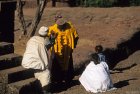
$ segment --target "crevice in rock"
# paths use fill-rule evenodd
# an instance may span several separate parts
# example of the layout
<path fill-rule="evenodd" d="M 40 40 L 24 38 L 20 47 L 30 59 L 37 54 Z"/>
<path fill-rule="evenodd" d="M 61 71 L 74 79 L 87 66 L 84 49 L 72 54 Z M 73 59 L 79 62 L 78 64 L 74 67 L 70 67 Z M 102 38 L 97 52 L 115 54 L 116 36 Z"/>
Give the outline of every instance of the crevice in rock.
<path fill-rule="evenodd" d="M 116 45 L 118 46 L 115 48 L 107 48 L 102 52 L 105 54 L 107 61 L 108 64 L 110 69 L 112 69 L 121 61 L 127 59 L 130 55 L 139 50 L 140 50 L 140 44 L 139 46 L 140 38 L 140 28 L 137 28 L 137 32 L 133 34 L 131 38 L 126 41 L 123 41 Z M 83 61 L 80 65 L 76 65 L 74 69 L 75 69 L 75 75 L 78 75 L 82 73 L 86 66 L 89 62 L 91 60 L 87 60 Z"/>
<path fill-rule="evenodd" d="M 130 55 L 139 50 L 140 50 L 140 44 L 139 46 L 140 38 L 140 30 L 138 30 L 131 38 L 126 41 L 124 41 L 118 44 L 117 47 L 118 48 L 110 49 L 111 48 L 105 49 L 104 53 L 106 56 L 108 62 L 107 62 L 109 66 L 110 69 L 112 69 L 121 61 L 128 58 Z"/>

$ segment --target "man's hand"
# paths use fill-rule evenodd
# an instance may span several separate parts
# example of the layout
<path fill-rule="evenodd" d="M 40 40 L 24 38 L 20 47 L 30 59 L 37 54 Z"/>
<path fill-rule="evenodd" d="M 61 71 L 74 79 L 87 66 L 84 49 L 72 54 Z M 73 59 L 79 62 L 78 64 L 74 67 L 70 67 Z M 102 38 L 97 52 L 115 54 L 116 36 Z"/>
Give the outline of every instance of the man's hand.
<path fill-rule="evenodd" d="M 53 45 L 55 42 L 55 40 L 58 34 L 53 32 L 52 31 L 50 37 L 50 41 Z"/>

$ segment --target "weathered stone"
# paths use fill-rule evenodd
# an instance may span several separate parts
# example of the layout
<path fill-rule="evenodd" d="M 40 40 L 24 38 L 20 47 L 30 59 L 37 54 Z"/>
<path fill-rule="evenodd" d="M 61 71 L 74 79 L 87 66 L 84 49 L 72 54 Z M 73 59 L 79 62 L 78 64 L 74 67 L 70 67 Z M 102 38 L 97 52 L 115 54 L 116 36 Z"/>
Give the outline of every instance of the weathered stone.
<path fill-rule="evenodd" d="M 0 75 L 0 94 L 6 94 L 7 91 L 8 79 L 7 75 Z"/>
<path fill-rule="evenodd" d="M 17 81 L 26 79 L 30 78 L 34 76 L 34 71 L 30 69 L 26 69 L 21 66 L 19 66 L 17 67 L 11 68 L 0 71 L 0 74 L 3 75 L 7 75 L 8 77 L 8 83 L 12 83 Z"/>
<path fill-rule="evenodd" d="M 14 67 L 21 65 L 22 57 L 22 56 L 12 53 L 13 54 L 9 54 L 1 56 L 0 57 L 0 70 L 1 70 Z"/>
<path fill-rule="evenodd" d="M 15 52 L 14 51 L 14 47 L 12 43 L 2 42 L 0 42 L 0 56 L 3 55 L 11 53 Z"/>
<path fill-rule="evenodd" d="M 1 4 L 0 19 L 0 26 L 1 24 L 0 31 L 0 42 L 7 42 L 14 43 L 14 20 L 15 16 L 16 4 L 16 0 L 0 0 Z"/>
<path fill-rule="evenodd" d="M 38 81 L 34 78 L 30 78 L 25 80 L 24 80 L 9 84 L 8 85 L 8 94 L 40 94 L 39 91 L 40 91 L 38 87 L 39 87 L 39 85 Z M 36 87 L 38 88 L 35 88 Z"/>

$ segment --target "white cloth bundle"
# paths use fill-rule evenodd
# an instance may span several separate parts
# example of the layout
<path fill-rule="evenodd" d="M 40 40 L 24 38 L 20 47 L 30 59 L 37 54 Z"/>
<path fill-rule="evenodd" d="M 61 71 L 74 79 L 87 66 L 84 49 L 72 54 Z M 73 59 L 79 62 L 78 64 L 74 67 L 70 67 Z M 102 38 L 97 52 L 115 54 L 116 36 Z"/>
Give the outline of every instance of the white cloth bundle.
<path fill-rule="evenodd" d="M 93 92 L 93 93 L 104 92 L 108 90 L 113 87 L 113 86 L 110 76 L 108 65 L 107 66 L 106 62 L 102 62 L 99 64 L 95 65 L 93 61 L 91 61 L 86 68 L 79 79 L 79 80 L 86 90 L 86 91 Z"/>

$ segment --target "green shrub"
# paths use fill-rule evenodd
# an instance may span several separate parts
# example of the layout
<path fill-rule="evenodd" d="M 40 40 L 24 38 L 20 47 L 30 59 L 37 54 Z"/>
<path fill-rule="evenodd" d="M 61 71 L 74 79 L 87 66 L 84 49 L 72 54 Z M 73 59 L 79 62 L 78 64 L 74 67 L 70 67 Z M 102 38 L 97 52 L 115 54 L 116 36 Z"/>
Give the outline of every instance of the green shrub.
<path fill-rule="evenodd" d="M 117 7 L 122 6 L 139 6 L 140 4 L 140 0 L 76 0 L 76 5 L 78 6 L 91 7 L 112 7 L 119 6 Z"/>
<path fill-rule="evenodd" d="M 140 0 L 130 0 L 130 6 L 139 6 L 140 4 Z"/>
<path fill-rule="evenodd" d="M 111 7 L 113 4 L 115 0 L 76 0 L 77 5 L 79 6 L 92 7 Z"/>

